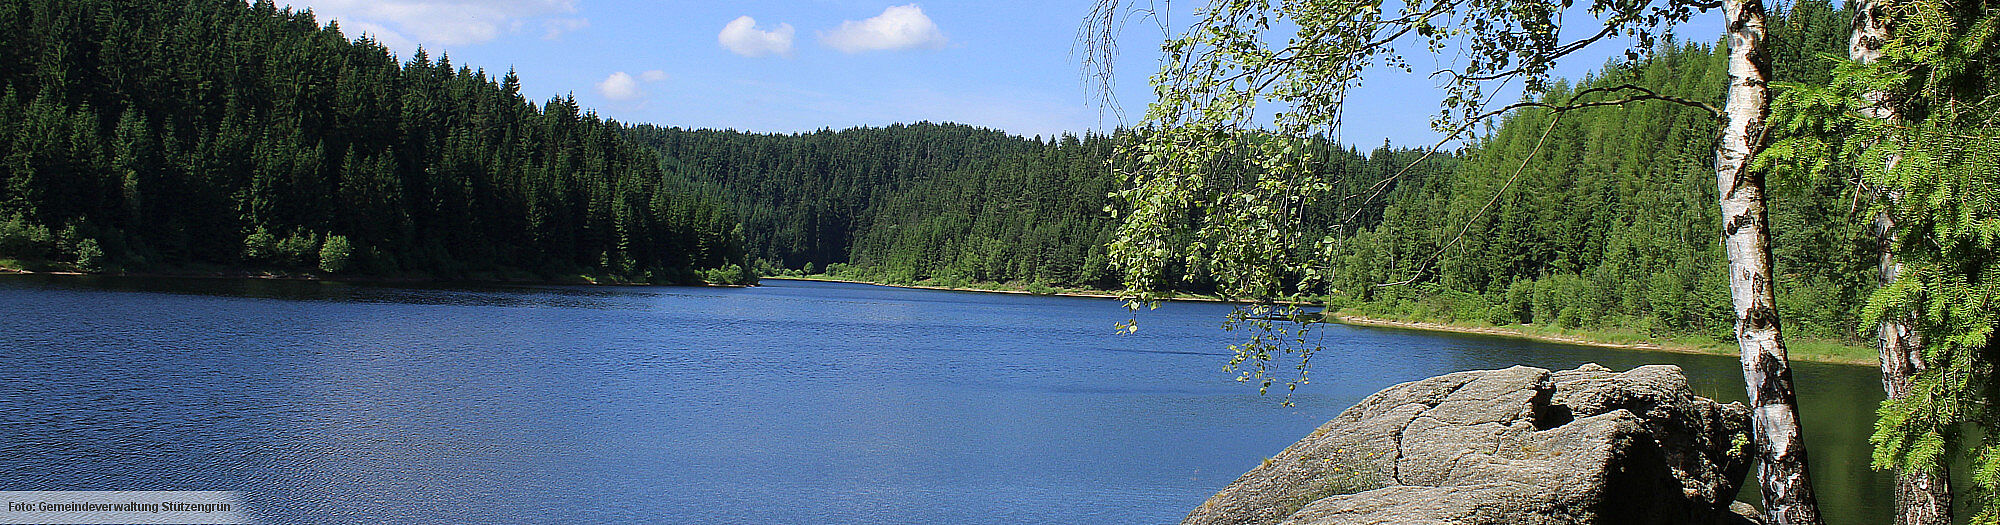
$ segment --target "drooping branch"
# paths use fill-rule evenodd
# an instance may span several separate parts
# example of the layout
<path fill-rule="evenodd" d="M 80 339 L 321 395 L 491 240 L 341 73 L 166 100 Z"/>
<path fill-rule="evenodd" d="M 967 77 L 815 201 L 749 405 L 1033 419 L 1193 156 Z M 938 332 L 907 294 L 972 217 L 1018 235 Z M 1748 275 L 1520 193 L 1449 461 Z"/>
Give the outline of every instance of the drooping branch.
<path fill-rule="evenodd" d="M 1425 269 L 1458 243 L 1477 221 L 1501 199 L 1520 177 L 1533 158 L 1539 153 L 1552 133 L 1560 122 L 1565 112 L 1557 111 L 1544 131 L 1535 144 L 1506 182 L 1473 216 L 1467 220 L 1460 230 L 1450 241 L 1420 263 L 1408 279 L 1398 282 L 1377 284 L 1376 288 L 1411 284 L 1421 278 Z"/>
<path fill-rule="evenodd" d="M 1467 219 L 1457 235 L 1417 265 L 1409 278 L 1398 282 L 1378 283 L 1377 288 L 1412 284 L 1421 278 L 1427 268 L 1460 242 L 1473 225 L 1503 197 L 1519 178 L 1535 155 L 1539 153 L 1564 114 L 1576 110 L 1601 107 L 1619 106 L 1645 100 L 1658 100 L 1706 110 L 1712 118 L 1721 118 L 1723 113 L 1712 106 L 1696 101 L 1661 94 L 1636 85 L 1624 84 L 1616 86 L 1603 86 L 1580 90 L 1561 105 L 1537 101 L 1524 101 L 1484 114 L 1469 122 L 1476 122 L 1518 109 L 1533 107 L 1548 109 L 1554 116 L 1544 132 L 1507 181 L 1473 216 Z M 1630 90 L 1640 93 L 1616 100 L 1577 102 L 1586 95 Z M 1396 177 L 1400 177 L 1403 171 L 1399 170 Z"/>

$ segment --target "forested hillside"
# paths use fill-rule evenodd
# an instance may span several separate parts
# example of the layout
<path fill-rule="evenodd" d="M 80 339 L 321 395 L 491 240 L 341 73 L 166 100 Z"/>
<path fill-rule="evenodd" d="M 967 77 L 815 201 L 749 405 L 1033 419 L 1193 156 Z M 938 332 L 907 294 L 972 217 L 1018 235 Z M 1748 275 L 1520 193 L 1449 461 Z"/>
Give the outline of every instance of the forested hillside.
<path fill-rule="evenodd" d="M 869 229 L 860 233 L 851 250 L 851 272 L 890 282 L 912 282 L 929 279 L 945 284 L 1016 281 L 1075 287 L 1109 288 L 1117 285 L 1102 256 L 1110 231 L 1104 199 L 1115 183 L 1106 168 L 1113 140 L 1096 134 L 1080 138 L 1068 136 L 1017 154 L 916 181 L 905 191 L 879 203 Z"/>
<path fill-rule="evenodd" d="M 737 221 L 718 202 L 664 176 L 653 150 L 631 143 L 616 124 L 582 111 L 570 97 L 535 104 L 521 97 L 513 72 L 497 76 L 418 51 L 405 63 L 371 40 L 352 41 L 332 25 L 320 26 L 311 13 L 277 9 L 269 0 L 22 0 L 0 4 L 0 257 L 69 264 L 84 270 L 120 269 L 141 271 L 227 267 L 435 277 L 550 277 L 583 273 L 637 280 L 692 282 L 706 269 L 711 280 L 742 281 L 745 256 Z"/>
<path fill-rule="evenodd" d="M 1526 322 L 1565 326 L 1622 326 L 1644 331 L 1699 333 L 1727 339 L 1733 326 L 1721 248 L 1712 162 L 1717 123 L 1700 110 L 1662 102 L 1647 102 L 1614 109 L 1593 109 L 1565 114 L 1540 150 L 1529 157 L 1553 117 L 1546 111 L 1526 110 L 1509 117 L 1493 136 L 1473 147 L 1454 176 L 1429 179 L 1423 187 L 1391 202 L 1383 223 L 1348 239 L 1338 287 L 1379 313 L 1502 324 Z M 1826 338 L 1853 338 L 1873 279 L 1872 236 L 1859 225 L 1851 180 L 1778 181 L 1772 192 L 1771 222 L 1782 318 L 1806 334 Z M 1719 106 L 1726 74 L 1724 51 L 1710 44 L 1680 44 L 1638 64 L 1614 64 L 1572 86 L 1559 87 L 1543 97 L 1561 101 L 1580 88 L 1630 83 Z M 1772 18 L 1772 41 L 1778 57 L 1777 81 L 1823 83 L 1833 62 L 1815 56 L 1844 52 L 1851 16 L 1820 0 L 1807 0 Z M 1375 286 L 1414 278 L 1410 286 Z"/>
<path fill-rule="evenodd" d="M 767 272 L 801 270 L 882 282 L 951 285 L 990 283 L 1105 289 L 1118 285 L 1102 254 L 1115 222 L 1105 208 L 1118 178 L 1109 168 L 1118 134 L 1027 138 L 962 125 L 920 124 L 781 135 L 636 126 L 629 131 L 640 142 L 658 148 L 668 171 L 728 196 L 745 225 L 753 256 Z M 1363 194 L 1382 181 L 1383 197 L 1398 195 L 1400 187 L 1443 171 L 1453 155 L 1442 154 L 1395 182 L 1386 179 L 1421 155 L 1418 150 L 1385 146 L 1367 154 L 1319 140 L 1318 169 L 1340 174 L 1340 191 Z M 1362 226 L 1379 221 L 1388 199 L 1341 201 L 1316 212 L 1310 220 L 1330 226 L 1350 215 Z M 1182 287 L 1193 292 L 1207 289 L 1198 271 Z"/>
<path fill-rule="evenodd" d="M 1109 168 L 1116 136 L 1065 137 L 1035 153 L 927 180 L 881 207 L 874 222 L 876 227 L 864 233 L 854 247 L 851 274 L 899 283 L 931 280 L 943 284 L 1016 281 L 1036 285 L 1106 289 L 1118 286 L 1118 276 L 1106 261 L 1105 250 L 1116 221 L 1105 208 L 1118 181 Z M 1452 156 L 1434 157 L 1392 181 L 1391 176 L 1421 156 L 1421 151 L 1385 145 L 1367 154 L 1322 140 L 1316 142 L 1316 169 L 1338 175 L 1340 193 L 1354 195 L 1367 193 L 1379 183 L 1383 199 L 1332 201 L 1303 215 L 1304 220 L 1330 228 L 1351 217 L 1354 224 L 1372 225 L 1379 221 L 1386 201 L 1403 192 L 1399 189 L 1447 171 Z M 1210 292 L 1213 284 L 1201 269 L 1172 268 L 1185 291 Z"/>
<path fill-rule="evenodd" d="M 640 125 L 627 130 L 631 138 L 660 152 L 666 170 L 677 177 L 696 182 L 727 196 L 737 216 L 743 219 L 752 256 L 772 266 L 797 269 L 811 263 L 816 268 L 847 261 L 854 236 L 870 228 L 874 204 L 908 193 L 912 184 L 997 159 L 1011 157 L 1039 149 L 1039 144 L 1030 139 L 963 125 L 920 123 L 800 134 L 758 134 L 729 131 L 696 130 Z"/>

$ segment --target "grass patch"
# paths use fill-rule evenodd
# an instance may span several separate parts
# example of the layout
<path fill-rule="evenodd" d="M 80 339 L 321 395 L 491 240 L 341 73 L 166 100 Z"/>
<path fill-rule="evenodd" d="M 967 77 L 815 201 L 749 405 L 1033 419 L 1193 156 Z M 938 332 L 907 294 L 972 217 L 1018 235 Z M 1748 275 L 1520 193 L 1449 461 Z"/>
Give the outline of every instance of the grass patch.
<path fill-rule="evenodd" d="M 1344 308 L 1339 314 L 1363 318 L 1352 324 L 1373 325 L 1372 321 L 1388 321 L 1384 325 L 1410 329 L 1506 336 L 1578 344 L 1626 347 L 1637 349 L 1734 356 L 1740 351 L 1735 343 L 1700 334 L 1657 334 L 1622 326 L 1590 326 L 1569 328 L 1536 324 L 1520 324 L 1498 325 L 1482 321 L 1449 320 L 1431 316 L 1399 314 L 1372 308 Z M 1876 349 L 1845 341 L 1831 340 L 1788 334 L 1785 339 L 1790 360 L 1865 365 L 1876 364 L 1877 356 Z"/>
<path fill-rule="evenodd" d="M 41 259 L 25 259 L 0 257 L 0 272 L 71 272 L 78 271 L 74 265 Z"/>
<path fill-rule="evenodd" d="M 1342 449 L 1334 451 L 1334 457 L 1316 458 L 1309 456 L 1297 458 L 1301 467 L 1312 468 L 1312 463 L 1318 463 L 1317 467 L 1322 469 L 1302 490 L 1278 503 L 1285 515 L 1289 515 L 1312 503 L 1329 497 L 1362 493 L 1388 486 L 1387 477 L 1377 471 L 1370 460 L 1379 457 L 1380 452 L 1366 457 L 1357 457 Z M 1263 466 L 1270 467 L 1273 462 L 1268 458 Z"/>
<path fill-rule="evenodd" d="M 1860 346 L 1844 342 L 1796 338 L 1787 338 L 1788 353 L 1794 359 L 1813 361 L 1835 362 L 1859 364 L 1879 364 L 1879 353 L 1876 348 Z"/>

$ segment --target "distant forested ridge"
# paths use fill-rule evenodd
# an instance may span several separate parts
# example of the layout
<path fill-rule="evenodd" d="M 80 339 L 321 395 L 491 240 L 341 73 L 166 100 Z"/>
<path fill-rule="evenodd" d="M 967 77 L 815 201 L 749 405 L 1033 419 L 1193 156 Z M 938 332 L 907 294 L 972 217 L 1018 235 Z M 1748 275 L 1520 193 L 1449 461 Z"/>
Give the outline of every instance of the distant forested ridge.
<path fill-rule="evenodd" d="M 744 223 L 752 257 L 766 273 L 790 270 L 826 271 L 840 276 L 895 283 L 967 284 L 979 282 L 1106 289 L 1119 283 L 1102 255 L 1116 222 L 1106 208 L 1119 179 L 1109 168 L 1115 143 L 1125 132 L 1028 138 L 962 125 L 923 123 L 798 134 L 766 134 L 638 126 L 629 131 L 639 142 L 658 148 L 668 171 L 727 196 Z M 1341 192 L 1396 194 L 1400 187 L 1444 171 L 1452 156 L 1446 153 L 1393 181 L 1390 175 L 1419 158 L 1421 150 L 1385 146 L 1366 154 L 1321 139 L 1320 169 L 1341 173 Z M 1347 214 L 1368 225 L 1379 219 L 1387 201 L 1356 199 L 1318 210 L 1309 220 L 1330 225 Z M 1207 290 L 1201 271 L 1182 268 L 1188 291 Z"/>
<path fill-rule="evenodd" d="M 652 281 L 744 280 L 745 249 L 737 222 L 717 198 L 664 175 L 653 150 L 630 142 L 617 124 L 583 111 L 568 97 L 537 104 L 522 98 L 512 71 L 497 77 L 418 51 L 405 63 L 371 40 L 352 41 L 331 24 L 320 26 L 310 12 L 280 10 L 267 0 L 23 0 L 0 3 L 0 244 L 0 258 L 70 264 L 85 270 L 235 267 L 437 277 L 597 275 Z"/>
<path fill-rule="evenodd" d="M 639 125 L 628 129 L 628 136 L 659 151 L 665 170 L 675 177 L 690 180 L 725 196 L 744 225 L 751 256 L 775 267 L 800 268 L 809 263 L 818 268 L 848 261 L 855 235 L 870 229 L 874 205 L 907 194 L 911 184 L 982 163 L 1040 149 L 1034 140 L 964 125 L 922 123 L 799 134 L 759 134 L 730 131 L 696 130 Z"/>

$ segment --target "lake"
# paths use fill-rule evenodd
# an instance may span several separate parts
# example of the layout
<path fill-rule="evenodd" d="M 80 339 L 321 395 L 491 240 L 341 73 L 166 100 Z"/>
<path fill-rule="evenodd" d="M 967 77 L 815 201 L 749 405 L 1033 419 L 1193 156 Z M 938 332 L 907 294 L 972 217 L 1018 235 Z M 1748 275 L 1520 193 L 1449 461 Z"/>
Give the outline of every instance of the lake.
<path fill-rule="evenodd" d="M 1744 397 L 1739 366 L 1731 357 L 1638 352 L 1490 337 L 1337 326 L 1319 332 L 1330 352 L 1315 357 L 1313 379 L 1287 408 L 1223 371 L 1236 335 L 1218 328 L 1227 305 L 1177 302 L 1139 315 L 1140 331 L 1116 336 L 1113 324 L 1133 316 L 1114 300 L 913 290 L 853 284 L 771 280 L 756 288 L 392 285 L 241 279 L 179 279 L 0 275 L 0 490 L 237 490 L 265 523 L 1173 523 L 1215 491 L 1368 394 L 1393 384 L 1459 370 L 1528 365 L 1560 370 L 1593 361 L 1620 370 L 1647 363 L 1679 364 L 1701 395 L 1736 401 Z M 1871 367 L 1795 364 L 1816 482 L 1829 524 L 1888 522 L 1889 476 L 1868 470 L 1867 437 L 1881 387 Z"/>

